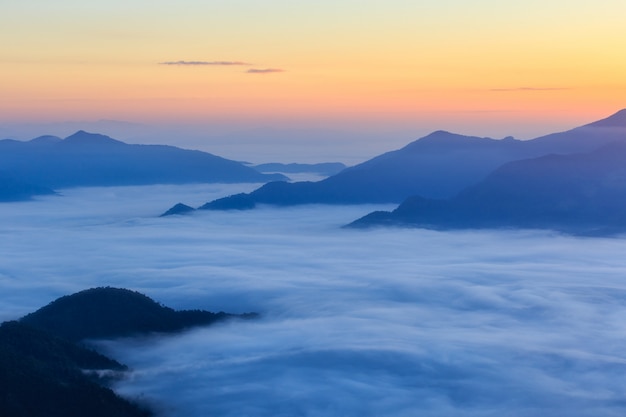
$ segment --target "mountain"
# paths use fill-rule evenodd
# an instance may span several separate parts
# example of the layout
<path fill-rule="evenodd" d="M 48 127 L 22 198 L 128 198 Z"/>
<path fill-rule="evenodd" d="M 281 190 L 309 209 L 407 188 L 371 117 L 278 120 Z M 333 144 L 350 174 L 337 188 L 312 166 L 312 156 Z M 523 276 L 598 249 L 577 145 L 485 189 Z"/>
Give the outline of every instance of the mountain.
<path fill-rule="evenodd" d="M 46 144 L 57 143 L 63 140 L 59 137 L 51 135 L 43 135 L 45 136 L 40 136 L 30 141 L 33 144 Z"/>
<path fill-rule="evenodd" d="M 586 128 L 613 128 L 622 129 L 626 128 L 626 109 L 623 109 L 606 118 L 589 124 L 584 126 Z"/>
<path fill-rule="evenodd" d="M 543 154 L 552 153 L 579 153 L 593 150 L 610 143 L 618 141 L 626 141 L 626 109 L 623 109 L 608 117 L 564 132 L 555 133 L 544 136 L 528 141 L 531 146 L 536 146 L 543 150 Z"/>
<path fill-rule="evenodd" d="M 217 321 L 238 317 L 247 318 L 255 315 L 233 315 L 222 312 L 216 313 L 198 310 L 187 310 L 177 311 L 161 305 L 143 294 L 125 289 L 107 287 L 90 289 L 59 298 L 46 306 L 22 318 L 21 323 L 46 331 L 70 341 L 78 341 L 90 338 L 112 338 L 157 332 L 173 332 L 194 326 L 211 324 Z"/>
<path fill-rule="evenodd" d="M 107 136 L 80 131 L 62 140 L 52 136 L 40 137 L 27 142 L 8 140 L 0 140 L 0 168 L 22 182 L 36 184 L 50 188 L 85 186 L 138 185 L 166 183 L 170 184 L 212 182 L 264 182 L 287 179 L 284 175 L 276 174 L 270 175 L 261 173 L 238 162 L 222 158 L 205 152 L 189 150 L 163 145 L 130 145 Z"/>
<path fill-rule="evenodd" d="M 444 199 L 452 197 L 467 187 L 477 183 L 502 164 L 516 160 L 532 158 L 552 153 L 569 154 L 590 151 L 615 141 L 626 142 L 626 110 L 622 110 L 609 118 L 564 132 L 553 134 L 527 141 L 520 141 L 509 137 L 501 140 L 460 135 L 442 131 L 438 131 L 411 143 L 401 149 L 383 154 L 358 165 L 345 169 L 337 174 L 318 182 L 270 182 L 248 194 L 245 200 L 240 196 L 220 199 L 219 204 L 208 204 L 202 208 L 245 208 L 259 204 L 290 205 L 314 203 L 337 204 L 381 203 L 400 202 L 410 196 L 417 195 L 426 198 Z"/>
<path fill-rule="evenodd" d="M 287 164 L 279 163 L 268 163 L 255 165 L 251 166 L 258 171 L 264 173 L 273 173 L 277 172 L 282 173 L 313 173 L 328 176 L 334 175 L 345 169 L 347 167 L 343 163 L 335 162 L 329 162 L 325 163 L 309 164 L 291 163 Z"/>
<path fill-rule="evenodd" d="M 80 417 L 84 416 L 103 417 L 115 416 L 124 417 L 145 417 L 152 414 L 118 395 L 105 386 L 107 380 L 98 375 L 116 375 L 124 372 L 126 367 L 89 349 L 77 345 L 26 325 L 13 321 L 0 324 L 0 395 L 0 415 L 14 417 Z"/>
<path fill-rule="evenodd" d="M 9 174 L 0 172 L 0 202 L 18 201 L 27 200 L 39 195 L 47 195 L 54 194 L 54 191 L 49 188 L 28 183 L 15 178 Z"/>
<path fill-rule="evenodd" d="M 116 395 L 107 385 L 113 380 L 124 377 L 127 367 L 86 347 L 81 341 L 96 338 L 115 338 L 155 332 L 174 332 L 193 326 L 206 325 L 229 318 L 254 318 L 255 314 L 234 315 L 197 310 L 186 310 L 176 311 L 160 304 L 140 293 L 126 289 L 106 287 L 89 289 L 57 299 L 46 306 L 16 321 L 7 322 L 0 324 L 0 416 L 23 417 L 80 417 L 84 416 L 103 417 L 145 417 L 153 415 L 150 411 Z"/>
<path fill-rule="evenodd" d="M 590 152 L 566 155 L 553 154 L 504 164 L 476 185 L 466 189 L 453 198 L 445 200 L 428 199 L 420 196 L 414 196 L 406 200 L 393 212 L 374 212 L 352 223 L 351 227 L 366 227 L 378 225 L 395 225 L 439 229 L 498 228 L 526 228 L 549 229 L 580 235 L 612 235 L 626 232 L 626 142 L 615 142 Z"/>
<path fill-rule="evenodd" d="M 180 215 L 195 211 L 196 210 L 192 207 L 182 203 L 178 203 L 172 207 L 161 215 L 160 217 L 162 217 L 174 215 Z"/>
<path fill-rule="evenodd" d="M 442 131 L 437 131 L 398 150 L 386 153 L 358 165 L 345 169 L 337 174 L 318 182 L 299 182 L 295 183 L 275 182 L 269 183 L 249 194 L 252 199 L 257 204 L 291 205 L 312 203 L 345 204 L 400 202 L 409 195 L 418 194 L 436 197 L 451 195 L 481 178 L 494 168 L 500 164 L 526 155 L 521 141 L 511 140 L 502 141 L 493 139 L 464 136 Z"/>

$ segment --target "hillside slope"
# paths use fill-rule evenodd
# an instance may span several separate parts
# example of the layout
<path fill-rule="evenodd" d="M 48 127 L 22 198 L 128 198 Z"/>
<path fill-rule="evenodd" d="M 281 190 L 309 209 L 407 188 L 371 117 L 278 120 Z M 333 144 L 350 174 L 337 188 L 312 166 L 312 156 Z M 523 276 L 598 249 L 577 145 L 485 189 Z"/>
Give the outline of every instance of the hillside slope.
<path fill-rule="evenodd" d="M 365 227 L 377 225 L 393 225 L 443 229 L 494 228 L 532 228 L 551 229 L 575 234 L 590 235 L 608 235 L 626 232 L 626 142 L 616 142 L 591 152 L 568 155 L 551 155 L 508 163 L 497 169 L 477 185 L 468 188 L 452 199 L 437 200 L 414 196 L 406 200 L 394 212 L 374 212 L 352 223 L 352 227 Z"/>
<path fill-rule="evenodd" d="M 112 338 L 156 332 L 173 332 L 194 326 L 211 324 L 217 321 L 237 317 L 251 317 L 251 315 L 233 315 L 222 312 L 216 313 L 200 310 L 185 310 L 177 311 L 156 302 L 143 294 L 126 289 L 107 287 L 100 287 L 86 290 L 60 298 L 21 319 L 21 323 L 46 331 L 70 341 L 79 341 L 85 339 Z"/>
<path fill-rule="evenodd" d="M 239 209 L 252 208 L 257 204 L 290 205 L 317 203 L 332 204 L 348 204 L 400 202 L 413 195 L 429 198 L 442 199 L 451 198 L 464 189 L 477 183 L 498 167 L 508 162 L 537 157 L 553 153 L 570 154 L 591 151 L 612 142 L 626 142 L 626 110 L 622 110 L 608 118 L 564 132 L 554 134 L 527 141 L 521 141 L 510 138 L 499 140 L 459 135 L 443 131 L 438 131 L 411 143 L 401 149 L 383 154 L 318 182 L 271 182 L 244 196 L 227 197 L 200 207 L 204 209 Z"/>
<path fill-rule="evenodd" d="M 161 184 L 172 184 L 212 182 L 232 183 L 241 182 L 264 182 L 287 179 L 281 174 L 263 174 L 238 162 L 219 157 L 209 153 L 161 145 L 130 145 L 107 136 L 80 131 L 62 140 L 54 137 L 40 137 L 27 142 L 8 140 L 0 140 L 0 169 L 10 173 L 15 178 L 21 181 L 56 189 L 65 187 Z"/>

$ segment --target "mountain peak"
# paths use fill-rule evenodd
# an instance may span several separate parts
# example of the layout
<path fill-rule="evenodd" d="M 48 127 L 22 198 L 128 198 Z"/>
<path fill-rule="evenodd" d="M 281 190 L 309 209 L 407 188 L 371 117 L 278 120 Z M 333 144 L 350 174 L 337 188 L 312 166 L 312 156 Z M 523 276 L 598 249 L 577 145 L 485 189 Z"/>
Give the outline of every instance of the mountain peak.
<path fill-rule="evenodd" d="M 623 109 L 610 116 L 604 119 L 585 125 L 585 127 L 613 127 L 626 128 L 626 109 Z"/>
<path fill-rule="evenodd" d="M 61 297 L 36 311 L 21 318 L 21 323 L 40 329 L 74 342 L 85 339 L 102 338 L 113 338 L 158 332 L 176 332 L 193 326 L 206 325 L 229 318 L 251 318 L 257 315 L 253 313 L 234 315 L 223 313 L 214 313 L 202 310 L 174 310 L 159 303 L 141 293 L 123 288 L 98 287 Z"/>
<path fill-rule="evenodd" d="M 403 148 L 405 150 L 419 150 L 424 149 L 425 146 L 431 147 L 454 146 L 471 146 L 477 142 L 485 143 L 486 142 L 494 142 L 494 139 L 463 135 L 443 130 L 437 130 L 425 136 L 410 143 Z"/>
<path fill-rule="evenodd" d="M 110 137 L 105 135 L 87 132 L 83 130 L 80 130 L 64 139 L 64 143 L 69 144 L 89 144 L 93 145 L 116 144 L 124 144 L 123 142 L 113 139 Z"/>
<path fill-rule="evenodd" d="M 425 138 L 436 138 L 454 136 L 458 136 L 458 135 L 448 131 L 444 130 L 436 130 L 424 137 Z"/>
<path fill-rule="evenodd" d="M 50 135 L 44 135 L 33 139 L 28 142 L 35 144 L 52 143 L 57 143 L 61 141 L 62 139 L 56 136 Z"/>

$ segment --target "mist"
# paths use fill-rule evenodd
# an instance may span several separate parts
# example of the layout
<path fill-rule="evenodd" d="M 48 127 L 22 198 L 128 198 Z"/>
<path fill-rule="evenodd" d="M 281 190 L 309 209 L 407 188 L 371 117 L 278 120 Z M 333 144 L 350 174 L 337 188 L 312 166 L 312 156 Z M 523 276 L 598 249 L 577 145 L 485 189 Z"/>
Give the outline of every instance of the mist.
<path fill-rule="evenodd" d="M 230 159 L 258 164 L 267 162 L 300 163 L 340 162 L 350 165 L 355 165 L 388 151 L 401 148 L 413 141 L 437 130 L 444 130 L 471 135 L 499 138 L 514 136 L 519 139 L 530 139 L 553 132 L 566 130 L 593 119 L 576 118 L 571 115 L 558 121 L 553 114 L 549 120 L 520 120 L 500 114 L 475 112 L 435 112 L 429 113 L 411 114 L 400 120 L 388 120 L 371 117 L 359 117 L 354 120 L 276 120 L 265 118 L 258 120 L 221 120 L 176 122 L 164 120 L 123 121 L 117 120 L 89 120 L 58 122 L 9 123 L 0 119 L 0 139 L 9 138 L 20 140 L 29 140 L 42 135 L 55 135 L 64 138 L 80 130 L 104 134 L 130 144 L 160 144 L 200 150 Z"/>
<path fill-rule="evenodd" d="M 2 262 L 0 266 L 1 320 L 16 319 L 61 296 L 92 287 L 109 285 L 137 290 L 172 308 L 261 313 L 258 320 L 228 322 L 175 335 L 92 342 L 103 352 L 130 366 L 132 373 L 114 387 L 118 393 L 150 405 L 161 416 L 535 416 L 539 415 L 622 416 L 626 410 L 626 324 L 626 239 L 578 238 L 540 231 L 486 231 L 440 232 L 412 229 L 345 230 L 339 227 L 373 210 L 393 208 L 382 205 L 336 207 L 318 205 L 289 208 L 262 207 L 248 212 L 197 212 L 189 216 L 157 217 L 178 201 L 195 206 L 233 193 L 251 191 L 256 185 L 194 185 L 70 189 L 31 202 L 0 204 Z"/>

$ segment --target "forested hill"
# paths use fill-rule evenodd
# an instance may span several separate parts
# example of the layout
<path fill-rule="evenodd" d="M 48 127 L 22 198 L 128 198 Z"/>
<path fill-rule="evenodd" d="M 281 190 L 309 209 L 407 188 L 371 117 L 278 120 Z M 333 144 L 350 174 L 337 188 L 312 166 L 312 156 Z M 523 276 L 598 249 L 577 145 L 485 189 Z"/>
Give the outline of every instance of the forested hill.
<path fill-rule="evenodd" d="M 72 295 L 62 297 L 17 321 L 5 322 L 0 325 L 0 417 L 144 417 L 153 415 L 148 409 L 118 395 L 106 386 L 113 379 L 123 377 L 127 367 L 84 346 L 80 341 L 84 339 L 112 338 L 157 332 L 174 332 L 193 326 L 206 325 L 230 318 L 253 318 L 255 314 L 234 315 L 221 312 L 216 313 L 200 310 L 187 310 L 177 311 L 162 305 L 140 293 L 126 289 L 104 287 L 85 290 Z"/>
<path fill-rule="evenodd" d="M 152 415 L 149 411 L 117 395 L 103 384 L 107 381 L 97 377 L 105 372 L 118 374 L 126 370 L 126 367 L 93 351 L 24 324 L 13 321 L 0 324 L 0 416 L 7 417 L 144 417 Z"/>
<path fill-rule="evenodd" d="M 138 292 L 120 288 L 103 287 L 86 290 L 57 299 L 46 306 L 22 318 L 21 322 L 47 331 L 72 341 L 79 341 L 83 339 L 112 338 L 155 332 L 172 332 L 199 325 L 206 325 L 229 318 L 241 317 L 245 318 L 254 316 L 253 314 L 236 315 L 219 312 L 215 313 L 202 310 L 187 310 L 177 311 L 165 306 Z"/>

